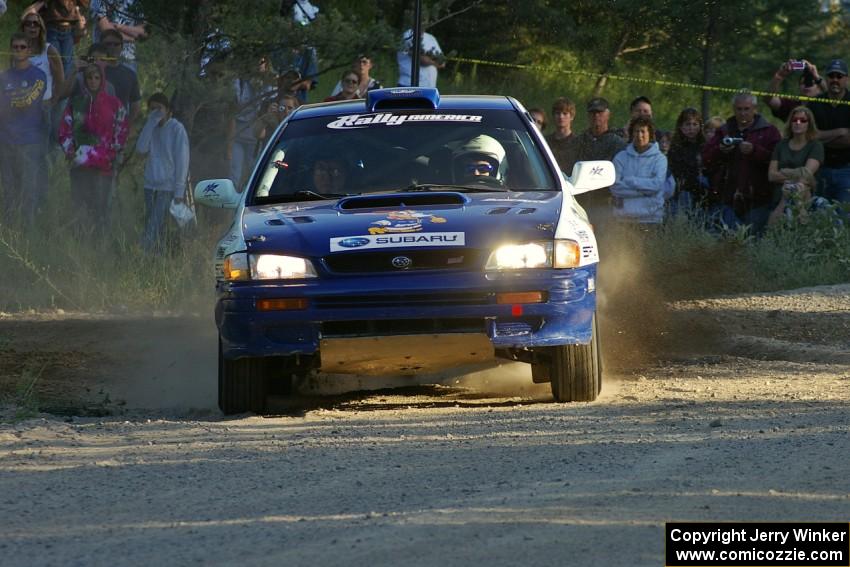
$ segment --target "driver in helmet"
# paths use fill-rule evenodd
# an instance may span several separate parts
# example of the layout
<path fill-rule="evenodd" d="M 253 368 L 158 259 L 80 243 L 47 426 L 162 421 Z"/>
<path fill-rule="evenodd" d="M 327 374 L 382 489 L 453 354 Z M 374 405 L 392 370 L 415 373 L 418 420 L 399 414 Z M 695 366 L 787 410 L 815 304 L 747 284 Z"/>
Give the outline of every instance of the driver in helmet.
<path fill-rule="evenodd" d="M 468 141 L 454 151 L 455 180 L 472 181 L 485 177 L 501 181 L 502 175 L 501 169 L 506 153 L 502 145 L 495 139 L 487 135 L 479 135 Z"/>

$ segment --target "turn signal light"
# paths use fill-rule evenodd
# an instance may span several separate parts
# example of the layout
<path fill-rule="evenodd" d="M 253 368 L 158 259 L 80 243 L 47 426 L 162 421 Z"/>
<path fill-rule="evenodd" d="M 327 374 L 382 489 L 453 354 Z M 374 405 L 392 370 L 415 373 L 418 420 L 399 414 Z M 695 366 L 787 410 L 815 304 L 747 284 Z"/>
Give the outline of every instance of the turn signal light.
<path fill-rule="evenodd" d="M 298 310 L 302 310 L 307 308 L 309 304 L 307 299 L 303 298 L 289 298 L 287 299 L 263 299 L 257 301 L 256 306 L 258 311 Z"/>
<path fill-rule="evenodd" d="M 496 296 L 497 304 L 518 304 L 541 303 L 545 302 L 546 298 L 545 293 L 540 291 L 533 291 L 531 292 L 513 292 L 497 293 Z"/>

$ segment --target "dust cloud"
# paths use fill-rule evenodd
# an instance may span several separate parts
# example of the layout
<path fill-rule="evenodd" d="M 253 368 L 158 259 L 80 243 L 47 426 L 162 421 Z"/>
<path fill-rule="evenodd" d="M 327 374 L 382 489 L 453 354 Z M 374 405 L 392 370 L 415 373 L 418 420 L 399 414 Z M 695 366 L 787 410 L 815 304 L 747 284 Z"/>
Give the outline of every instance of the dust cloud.
<path fill-rule="evenodd" d="M 608 371 L 626 371 L 653 363 L 666 355 L 674 335 L 681 337 L 686 331 L 673 321 L 666 306 L 666 297 L 657 281 L 665 275 L 656 271 L 658 267 L 651 267 L 646 252 L 646 241 L 653 236 L 647 228 L 624 225 L 611 225 L 610 231 L 601 236 L 599 242 L 601 259 L 598 276 L 598 315 L 603 366 Z"/>

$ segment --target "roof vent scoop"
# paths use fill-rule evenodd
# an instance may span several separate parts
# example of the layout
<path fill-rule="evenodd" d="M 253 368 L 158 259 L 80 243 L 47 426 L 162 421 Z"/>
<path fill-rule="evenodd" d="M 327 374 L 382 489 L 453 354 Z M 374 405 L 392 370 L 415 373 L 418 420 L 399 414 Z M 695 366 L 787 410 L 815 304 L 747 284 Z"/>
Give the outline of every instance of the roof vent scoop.
<path fill-rule="evenodd" d="M 367 91 L 366 100 L 366 107 L 371 112 L 383 110 L 435 110 L 439 107 L 440 97 L 438 90 L 434 88 L 412 87 L 397 87 L 399 88 L 379 89 Z"/>

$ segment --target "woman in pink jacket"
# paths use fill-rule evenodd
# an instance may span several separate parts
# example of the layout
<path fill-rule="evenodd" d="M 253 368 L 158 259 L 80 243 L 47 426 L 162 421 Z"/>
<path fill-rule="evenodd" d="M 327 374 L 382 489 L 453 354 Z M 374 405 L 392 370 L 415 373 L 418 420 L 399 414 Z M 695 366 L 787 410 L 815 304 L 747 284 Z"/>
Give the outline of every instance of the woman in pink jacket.
<path fill-rule="evenodd" d="M 82 204 L 82 212 L 98 231 L 108 227 L 113 174 L 116 157 L 126 141 L 128 133 L 127 112 L 118 98 L 105 91 L 105 74 L 102 67 L 92 63 L 83 70 L 85 86 L 83 93 L 69 100 L 59 131 L 60 142 L 71 167 L 70 176 L 72 201 Z"/>

